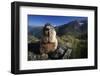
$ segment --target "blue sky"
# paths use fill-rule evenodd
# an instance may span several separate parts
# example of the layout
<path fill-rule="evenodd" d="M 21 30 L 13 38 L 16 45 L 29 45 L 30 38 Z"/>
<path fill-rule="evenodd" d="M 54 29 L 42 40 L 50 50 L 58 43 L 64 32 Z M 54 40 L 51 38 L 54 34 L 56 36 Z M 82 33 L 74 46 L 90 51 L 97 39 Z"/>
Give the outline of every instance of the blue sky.
<path fill-rule="evenodd" d="M 83 17 L 71 16 L 57 16 L 43 15 L 28 15 L 28 25 L 31 26 L 43 26 L 47 23 L 49 23 L 55 26 L 57 26 L 68 23 L 74 20 L 82 20 L 87 19 L 87 17 Z"/>

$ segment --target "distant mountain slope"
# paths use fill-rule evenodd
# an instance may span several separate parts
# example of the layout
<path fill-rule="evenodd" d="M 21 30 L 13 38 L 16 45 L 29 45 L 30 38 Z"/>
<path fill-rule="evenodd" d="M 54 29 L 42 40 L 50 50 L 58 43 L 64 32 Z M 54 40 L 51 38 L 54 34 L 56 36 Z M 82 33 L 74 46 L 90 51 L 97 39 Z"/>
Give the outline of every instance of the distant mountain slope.
<path fill-rule="evenodd" d="M 38 27 L 40 26 L 36 27 L 32 26 L 34 27 L 30 26 L 28 26 L 28 34 L 31 35 L 36 36 L 34 37 L 40 38 L 42 33 L 42 29 L 43 27 L 42 26 Z"/>
<path fill-rule="evenodd" d="M 80 22 L 76 20 L 74 21 L 73 21 L 67 24 L 62 25 L 58 27 L 58 35 L 61 35 L 59 36 L 67 34 L 76 35 L 74 36 L 78 35 L 83 34 L 81 33 L 87 32 L 87 22 L 86 21 L 82 21 Z"/>

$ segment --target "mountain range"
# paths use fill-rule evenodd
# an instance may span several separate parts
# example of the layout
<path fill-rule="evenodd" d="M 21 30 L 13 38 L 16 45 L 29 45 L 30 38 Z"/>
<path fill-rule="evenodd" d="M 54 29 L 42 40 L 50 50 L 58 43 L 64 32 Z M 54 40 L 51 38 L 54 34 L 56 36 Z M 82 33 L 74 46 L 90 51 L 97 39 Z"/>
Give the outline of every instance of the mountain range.
<path fill-rule="evenodd" d="M 55 27 L 56 31 L 58 36 L 68 35 L 68 34 L 78 37 L 76 36 L 85 35 L 83 36 L 87 35 L 87 34 L 88 26 L 87 28 L 88 25 L 87 20 L 77 21 L 79 20 L 75 20 L 73 21 L 72 21 L 68 23 L 61 25 Z M 41 36 L 41 34 L 43 26 L 33 27 L 35 26 L 28 26 L 28 34 L 31 35 L 36 36 L 34 37 L 40 38 Z"/>

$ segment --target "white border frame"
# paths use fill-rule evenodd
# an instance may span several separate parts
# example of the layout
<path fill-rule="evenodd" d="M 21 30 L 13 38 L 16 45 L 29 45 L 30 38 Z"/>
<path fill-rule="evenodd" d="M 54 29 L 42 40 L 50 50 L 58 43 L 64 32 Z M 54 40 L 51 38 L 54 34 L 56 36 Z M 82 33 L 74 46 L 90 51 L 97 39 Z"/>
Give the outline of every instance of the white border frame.
<path fill-rule="evenodd" d="M 60 9 L 55 8 L 51 8 L 35 7 L 29 7 L 21 6 L 20 9 L 20 15 L 19 13 L 20 17 L 20 68 L 19 68 L 20 70 L 39 69 L 54 68 L 70 67 L 74 67 L 87 66 L 94 66 L 94 11 L 92 10 L 85 10 L 79 9 L 79 12 L 78 9 L 64 9 L 58 8 Z M 27 57 L 28 53 L 27 48 L 27 26 L 28 28 L 27 21 L 27 14 L 45 15 L 51 15 L 66 16 L 79 16 L 88 17 L 88 59 L 73 59 L 69 60 L 71 59 L 66 60 L 68 59 L 62 60 L 57 60 L 51 61 L 53 60 L 39 61 L 27 61 Z"/>

